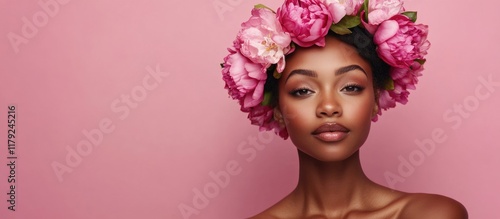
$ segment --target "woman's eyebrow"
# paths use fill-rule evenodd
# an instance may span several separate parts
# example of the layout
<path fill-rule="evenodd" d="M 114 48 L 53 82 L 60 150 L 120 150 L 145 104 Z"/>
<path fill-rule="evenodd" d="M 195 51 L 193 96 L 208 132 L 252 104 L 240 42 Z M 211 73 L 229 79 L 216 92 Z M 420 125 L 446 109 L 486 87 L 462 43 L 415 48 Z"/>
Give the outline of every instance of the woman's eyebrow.
<path fill-rule="evenodd" d="M 361 66 L 357 65 L 348 65 L 350 66 L 346 66 L 341 68 L 337 70 L 336 69 L 335 75 L 340 75 L 354 70 L 358 70 L 362 71 L 366 76 L 367 74 L 366 72 Z"/>
<path fill-rule="evenodd" d="M 288 76 L 285 82 L 286 83 L 290 77 L 297 74 L 312 77 L 318 77 L 317 73 L 316 72 L 312 70 L 302 69 L 294 69 L 296 70 L 292 70 Z M 348 66 L 342 67 L 335 71 L 335 75 L 340 75 L 354 70 L 358 70 L 362 71 L 366 76 L 367 74 L 366 72 L 361 66 L 357 65 L 350 65 Z"/>
<path fill-rule="evenodd" d="M 315 71 L 303 69 L 296 69 L 292 71 L 291 71 L 287 78 L 285 82 L 286 83 L 290 77 L 297 74 L 302 75 L 303 75 L 311 77 L 317 77 L 317 73 Z"/>

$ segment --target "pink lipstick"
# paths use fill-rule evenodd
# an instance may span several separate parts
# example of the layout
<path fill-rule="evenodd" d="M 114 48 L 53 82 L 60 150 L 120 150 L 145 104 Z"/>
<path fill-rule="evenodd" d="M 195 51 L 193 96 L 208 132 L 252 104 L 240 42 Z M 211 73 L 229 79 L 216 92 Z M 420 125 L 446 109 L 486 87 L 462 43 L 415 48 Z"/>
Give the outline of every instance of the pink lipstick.
<path fill-rule="evenodd" d="M 339 124 L 335 123 L 325 123 L 319 127 L 314 131 L 311 133 L 312 135 L 320 140 L 327 142 L 337 142 L 342 140 L 347 137 L 348 134 L 350 130 L 343 126 Z"/>

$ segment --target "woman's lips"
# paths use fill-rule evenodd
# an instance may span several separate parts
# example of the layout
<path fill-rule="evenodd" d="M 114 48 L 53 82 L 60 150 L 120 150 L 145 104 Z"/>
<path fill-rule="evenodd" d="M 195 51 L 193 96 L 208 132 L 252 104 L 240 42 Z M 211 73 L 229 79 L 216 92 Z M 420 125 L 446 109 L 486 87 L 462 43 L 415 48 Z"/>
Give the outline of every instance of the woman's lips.
<path fill-rule="evenodd" d="M 347 137 L 348 134 L 350 130 L 343 126 L 339 124 L 335 123 L 325 123 L 319 127 L 314 131 L 312 133 L 313 136 L 323 141 L 328 142 L 335 142 L 340 141 Z"/>

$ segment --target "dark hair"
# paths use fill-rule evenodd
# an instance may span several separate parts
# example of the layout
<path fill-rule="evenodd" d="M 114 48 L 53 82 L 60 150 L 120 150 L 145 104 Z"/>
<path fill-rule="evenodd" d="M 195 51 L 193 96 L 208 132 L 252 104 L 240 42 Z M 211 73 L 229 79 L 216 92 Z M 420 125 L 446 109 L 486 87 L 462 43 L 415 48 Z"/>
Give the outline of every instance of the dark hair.
<path fill-rule="evenodd" d="M 329 35 L 333 36 L 345 43 L 355 47 L 358 53 L 363 59 L 369 63 L 372 69 L 373 75 L 373 83 L 375 89 L 383 89 L 389 80 L 390 78 L 390 66 L 379 57 L 376 51 L 376 46 L 373 41 L 373 37 L 366 29 L 357 27 L 350 29 L 352 34 L 343 35 L 339 35 L 335 33 L 330 31 Z"/>
<path fill-rule="evenodd" d="M 365 28 L 355 27 L 350 29 L 352 32 L 351 34 L 341 35 L 335 33 L 331 31 L 327 34 L 336 38 L 349 45 L 353 46 L 361 57 L 370 64 L 373 74 L 373 85 L 376 90 L 380 89 L 384 89 L 385 86 L 390 79 L 390 66 L 381 59 L 378 55 L 376 51 L 376 46 L 373 41 L 373 37 Z M 277 104 L 278 92 L 278 80 L 273 75 L 277 65 L 273 65 L 267 69 L 267 79 L 264 88 L 266 92 L 271 92 L 270 106 L 274 108 Z"/>

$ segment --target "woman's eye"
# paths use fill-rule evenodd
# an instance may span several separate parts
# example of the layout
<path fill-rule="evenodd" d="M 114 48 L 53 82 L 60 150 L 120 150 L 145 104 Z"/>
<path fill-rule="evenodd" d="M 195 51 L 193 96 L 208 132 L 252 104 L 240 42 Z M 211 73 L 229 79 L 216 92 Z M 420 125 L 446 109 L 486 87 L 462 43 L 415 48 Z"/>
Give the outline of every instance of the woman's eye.
<path fill-rule="evenodd" d="M 291 95 L 296 96 L 304 96 L 309 95 L 313 93 L 314 93 L 314 92 L 310 90 L 305 88 L 300 88 L 302 89 L 296 89 L 290 92 Z"/>
<path fill-rule="evenodd" d="M 345 86 L 344 89 L 343 87 L 341 91 L 344 91 L 349 93 L 356 92 L 361 92 L 364 88 L 364 87 L 357 85 L 347 85 L 349 86 Z"/>

